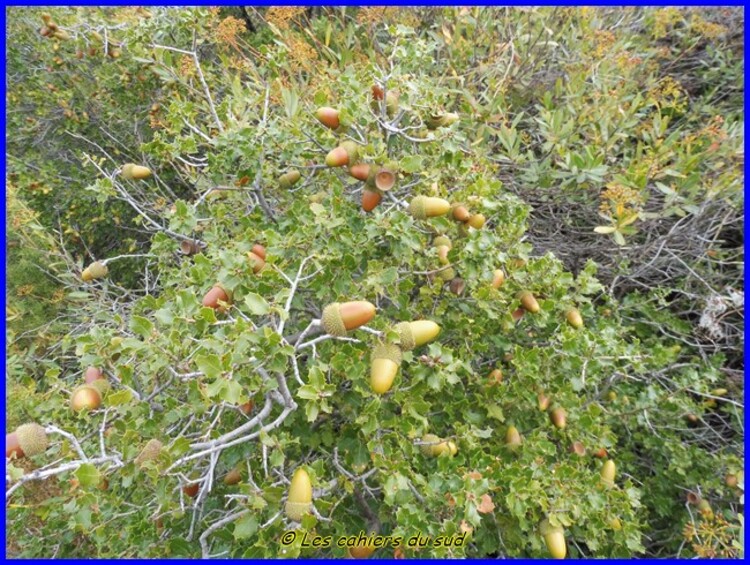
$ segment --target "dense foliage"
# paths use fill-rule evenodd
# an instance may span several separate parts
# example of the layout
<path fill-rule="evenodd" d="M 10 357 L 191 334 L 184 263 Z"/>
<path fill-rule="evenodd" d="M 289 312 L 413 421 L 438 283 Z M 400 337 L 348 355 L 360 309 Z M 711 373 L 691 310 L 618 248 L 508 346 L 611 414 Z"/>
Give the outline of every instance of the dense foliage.
<path fill-rule="evenodd" d="M 8 10 L 8 144 L 7 433 L 30 421 L 45 426 L 50 445 L 41 454 L 6 460 L 7 553 L 25 557 L 209 557 L 346 556 L 334 540 L 363 531 L 402 539 L 376 551 L 375 556 L 549 557 L 547 529 L 561 528 L 571 557 L 739 556 L 742 552 L 744 438 L 743 377 L 743 12 L 730 9 L 560 9 L 210 8 Z M 357 143 L 359 161 L 396 172 L 396 183 L 372 212 L 362 211 L 361 198 L 373 187 L 326 163 L 328 153 L 344 141 Z M 368 300 L 377 307 L 375 318 L 343 337 L 326 334 L 320 321 L 326 304 Z M 389 392 L 376 395 L 371 386 L 372 349 L 387 342 L 404 358 Z M 422 196 L 445 199 L 487 219 L 472 228 L 447 214 L 421 219 L 412 202 Z M 69 404 L 91 367 L 100 368 L 110 387 L 95 410 L 72 411 Z M 313 488 L 313 509 L 297 523 L 284 512 L 292 476 L 305 469 Z M 431 319 L 442 329 L 434 340 L 408 352 L 396 323 Z M 465 539 L 454 547 L 412 547 L 407 540 L 414 535 Z M 319 107 L 335 107 L 342 125 L 332 131 L 314 117 Z M 226 293 L 218 309 L 202 300 L 218 283 Z M 453 443 L 455 451 L 433 449 L 425 434 Z M 331 547 L 304 547 L 313 536 L 332 536 Z M 155 439 L 164 446 L 151 462 L 142 452 Z M 149 168 L 150 178 L 133 178 L 128 162 Z M 107 274 L 88 281 L 94 261 L 105 263 Z M 281 180 L 291 169 L 301 172 L 298 183 Z M 615 481 L 606 480 L 607 460 L 615 463 Z M 439 236 L 448 237 L 450 250 L 439 250 Z"/>

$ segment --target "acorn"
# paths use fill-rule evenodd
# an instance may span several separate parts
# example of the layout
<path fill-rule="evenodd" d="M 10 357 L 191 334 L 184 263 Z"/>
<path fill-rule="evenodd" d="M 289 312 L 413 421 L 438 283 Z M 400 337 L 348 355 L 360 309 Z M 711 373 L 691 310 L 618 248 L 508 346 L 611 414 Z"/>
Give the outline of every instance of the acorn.
<path fill-rule="evenodd" d="M 357 328 L 369 322 L 375 316 L 376 310 L 375 306 L 369 302 L 365 301 L 353 301 L 342 303 L 333 303 L 326 306 L 323 312 L 321 321 L 323 328 L 328 334 L 339 337 L 345 336 L 347 331 Z"/>
<path fill-rule="evenodd" d="M 450 203 L 446 200 L 440 198 L 423 196 L 419 195 L 412 199 L 409 206 L 409 211 L 412 216 L 417 219 L 425 219 L 429 217 L 441 216 L 447 213 L 450 209 Z"/>
<path fill-rule="evenodd" d="M 373 99 L 378 100 L 382 100 L 384 95 L 384 91 L 382 87 L 377 84 L 374 84 L 371 88 L 372 95 Z"/>
<path fill-rule="evenodd" d="M 529 291 L 522 291 L 518 296 L 522 307 L 527 311 L 531 313 L 537 313 L 540 311 L 540 307 L 536 299 L 533 294 Z"/>
<path fill-rule="evenodd" d="M 560 429 L 564 429 L 566 426 L 566 411 L 562 408 L 559 407 L 554 409 L 550 412 L 549 417 L 551 422 L 556 428 Z"/>
<path fill-rule="evenodd" d="M 49 444 L 49 440 L 46 431 L 41 425 L 34 423 L 28 423 L 20 426 L 10 434 L 6 434 L 6 457 L 11 457 L 15 455 L 16 458 L 31 457 L 43 453 L 47 448 Z"/>
<path fill-rule="evenodd" d="M 367 559 L 374 553 L 376 549 L 372 542 L 367 541 L 359 545 L 352 547 L 347 546 L 347 552 L 349 557 L 355 559 Z"/>
<path fill-rule="evenodd" d="M 451 214 L 454 220 L 465 223 L 469 221 L 471 215 L 467 208 L 462 204 L 453 204 Z"/>
<path fill-rule="evenodd" d="M 391 190 L 395 184 L 396 180 L 396 174 L 391 168 L 381 167 L 375 175 L 374 181 L 375 187 L 384 192 Z"/>
<path fill-rule="evenodd" d="M 522 444 L 522 440 L 521 436 L 519 432 L 515 426 L 511 426 L 506 430 L 505 442 L 508 447 L 512 450 L 519 448 Z"/>
<path fill-rule="evenodd" d="M 373 391 L 378 394 L 383 394 L 389 391 L 400 367 L 402 359 L 401 351 L 397 345 L 380 342 L 375 345 L 371 354 L 371 362 L 370 383 Z"/>
<path fill-rule="evenodd" d="M 564 559 L 566 555 L 566 546 L 563 527 L 553 526 L 552 525 L 547 518 L 540 525 L 540 532 L 544 538 L 549 552 L 552 557 L 556 559 Z"/>
<path fill-rule="evenodd" d="M 266 259 L 266 250 L 264 246 L 260 244 L 256 243 L 257 244 L 254 244 L 251 250 L 252 253 L 264 260 Z"/>
<path fill-rule="evenodd" d="M 493 279 L 491 284 L 494 289 L 498 289 L 504 284 L 505 278 L 504 272 L 500 269 L 493 270 Z"/>
<path fill-rule="evenodd" d="M 457 452 L 457 447 L 453 441 L 445 441 L 433 434 L 425 434 L 421 440 L 426 444 L 419 447 L 424 455 L 437 457 L 447 452 L 452 458 Z"/>
<path fill-rule="evenodd" d="M 321 107 L 315 112 L 315 116 L 318 120 L 321 123 L 330 129 L 335 130 L 340 127 L 339 111 L 330 107 Z"/>
<path fill-rule="evenodd" d="M 602 481 L 606 484 L 610 486 L 614 485 L 614 483 L 616 472 L 616 466 L 614 461 L 610 459 L 604 462 L 600 472 Z"/>
<path fill-rule="evenodd" d="M 87 267 L 83 271 L 81 277 L 84 282 L 88 282 L 92 280 L 99 279 L 107 276 L 108 272 L 108 267 L 102 262 L 97 261 L 92 263 Z"/>
<path fill-rule="evenodd" d="M 583 327 L 583 320 L 579 311 L 575 308 L 571 308 L 566 311 L 565 317 L 568 323 L 574 328 L 578 329 Z"/>
<path fill-rule="evenodd" d="M 232 304 L 232 293 L 225 288 L 220 284 L 216 283 L 204 297 L 202 303 L 203 306 L 215 309 L 221 312 L 225 311 L 227 306 Z"/>
<path fill-rule="evenodd" d="M 353 177 L 361 181 L 368 181 L 371 169 L 371 165 L 364 163 L 358 163 L 349 167 L 349 174 Z"/>
<path fill-rule="evenodd" d="M 279 178 L 279 186 L 284 189 L 289 189 L 299 181 L 301 177 L 301 173 L 297 170 L 293 169 L 283 174 Z"/>
<path fill-rule="evenodd" d="M 65 41 L 70 39 L 70 35 L 65 31 L 61 29 L 57 28 L 52 34 L 52 37 L 61 41 Z M 52 31 L 52 26 L 48 25 Z"/>
<path fill-rule="evenodd" d="M 325 160 L 326 166 L 333 167 L 345 166 L 356 161 L 359 154 L 359 146 L 354 142 L 350 140 L 346 140 L 337 147 L 328 153 Z"/>
<path fill-rule="evenodd" d="M 103 374 L 101 370 L 96 367 L 91 366 L 86 369 L 84 376 L 84 381 L 86 384 L 90 384 L 96 380 L 103 378 Z"/>
<path fill-rule="evenodd" d="M 239 406 L 239 410 L 245 415 L 249 415 L 252 411 L 255 405 L 254 399 L 250 399 L 249 401 Z"/>
<path fill-rule="evenodd" d="M 488 376 L 488 379 L 491 383 L 498 384 L 502 383 L 503 379 L 503 374 L 501 368 L 494 368 Z"/>
<path fill-rule="evenodd" d="M 738 484 L 738 477 L 734 474 L 729 473 L 725 477 L 725 483 L 728 487 L 733 488 L 735 488 Z"/>
<path fill-rule="evenodd" d="M 132 180 L 141 180 L 149 178 L 152 174 L 152 171 L 147 167 L 129 163 L 126 164 L 121 167 L 121 174 L 125 179 Z"/>
<path fill-rule="evenodd" d="M 224 476 L 223 480 L 223 484 L 230 486 L 237 484 L 241 481 L 241 472 L 236 468 L 231 470 Z"/>
<path fill-rule="evenodd" d="M 397 112 L 399 108 L 399 96 L 398 92 L 394 91 L 387 91 L 385 95 L 386 109 L 387 116 L 391 118 L 394 117 Z"/>
<path fill-rule="evenodd" d="M 475 214 L 470 217 L 467 223 L 474 229 L 480 229 L 485 225 L 486 219 L 483 214 Z"/>
<path fill-rule="evenodd" d="M 454 269 L 451 267 L 448 268 L 438 272 L 438 276 L 444 281 L 448 281 L 456 277 L 456 273 Z"/>
<path fill-rule="evenodd" d="M 449 249 L 452 248 L 452 243 L 450 239 L 448 237 L 444 236 L 437 236 L 433 241 L 433 246 L 437 248 L 444 246 L 448 247 Z"/>
<path fill-rule="evenodd" d="M 438 259 L 441 264 L 446 265 L 450 263 L 448 256 L 448 254 L 451 248 L 448 246 L 442 245 L 437 247 Z"/>
<path fill-rule="evenodd" d="M 189 497 L 194 498 L 198 493 L 200 489 L 200 484 L 196 482 L 185 485 L 182 489 L 184 494 Z"/>
<path fill-rule="evenodd" d="M 252 269 L 254 274 L 259 273 L 265 266 L 265 259 L 252 251 L 247 253 L 248 263 Z"/>
<path fill-rule="evenodd" d="M 137 466 L 142 467 L 146 462 L 153 461 L 157 459 L 163 447 L 162 442 L 157 439 L 150 439 L 134 461 Z"/>
<path fill-rule="evenodd" d="M 606 458 L 608 455 L 608 451 L 604 448 L 602 447 L 597 449 L 597 450 L 593 452 L 593 456 L 597 458 L 602 459 Z"/>
<path fill-rule="evenodd" d="M 576 441 L 571 444 L 569 448 L 570 452 L 578 456 L 578 457 L 582 457 L 586 455 L 586 450 L 584 445 L 581 441 Z"/>
<path fill-rule="evenodd" d="M 440 127 L 447 127 L 459 120 L 458 114 L 452 113 L 439 113 L 437 114 L 433 114 L 429 116 L 425 123 L 428 129 L 434 130 Z"/>
<path fill-rule="evenodd" d="M 71 396 L 70 405 L 73 411 L 78 412 L 85 410 L 85 411 L 89 412 L 96 409 L 101 405 L 102 395 L 99 390 L 92 385 L 84 385 L 76 389 Z"/>
<path fill-rule="evenodd" d="M 538 409 L 541 411 L 545 411 L 549 408 L 550 401 L 549 397 L 542 392 L 537 394 Z"/>
<path fill-rule="evenodd" d="M 39 28 L 39 30 L 40 35 L 44 37 L 48 37 L 51 33 L 51 32 L 50 28 L 45 25 Z"/>
<path fill-rule="evenodd" d="M 382 193 L 376 190 L 372 190 L 368 188 L 364 188 L 362 194 L 362 200 L 361 204 L 362 208 L 365 212 L 370 212 L 381 202 L 382 198 Z"/>
<path fill-rule="evenodd" d="M 449 289 L 453 294 L 458 296 L 462 295 L 465 289 L 465 282 L 461 277 L 456 277 L 451 280 L 449 285 Z"/>
<path fill-rule="evenodd" d="M 511 315 L 514 322 L 518 322 L 525 314 L 526 311 L 522 308 L 517 308 L 517 309 L 513 311 Z"/>
<path fill-rule="evenodd" d="M 286 515 L 291 520 L 299 522 L 305 514 L 309 513 L 312 506 L 312 487 L 310 478 L 307 472 L 303 468 L 298 468 L 293 475 L 285 508 Z"/>
<path fill-rule="evenodd" d="M 394 329 L 399 335 L 401 349 L 405 351 L 410 351 L 422 345 L 424 345 L 432 341 L 437 337 L 441 330 L 440 326 L 435 322 L 428 320 L 420 320 L 409 322 L 402 322 L 396 325 Z"/>
<path fill-rule="evenodd" d="M 698 504 L 698 509 L 701 514 L 702 515 L 707 518 L 712 518 L 714 514 L 711 507 L 709 502 L 705 499 L 701 499 Z"/>

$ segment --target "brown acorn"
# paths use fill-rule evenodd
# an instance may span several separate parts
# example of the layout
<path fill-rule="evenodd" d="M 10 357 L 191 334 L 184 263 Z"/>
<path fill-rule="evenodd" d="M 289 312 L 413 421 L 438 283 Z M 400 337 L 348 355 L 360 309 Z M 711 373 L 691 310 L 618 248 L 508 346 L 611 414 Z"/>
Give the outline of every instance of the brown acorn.
<path fill-rule="evenodd" d="M 602 459 L 606 458 L 608 455 L 608 451 L 604 448 L 602 447 L 597 449 L 597 450 L 593 452 L 593 456 L 597 458 Z"/>
<path fill-rule="evenodd" d="M 362 209 L 366 212 L 370 212 L 381 202 L 382 198 L 382 193 L 376 190 L 372 190 L 368 188 L 365 188 L 362 193 Z"/>
<path fill-rule="evenodd" d="M 522 308 L 517 308 L 519 309 L 514 310 L 511 315 L 514 322 L 518 322 L 525 314 L 526 311 Z"/>
<path fill-rule="evenodd" d="M 376 84 L 371 87 L 371 90 L 373 99 L 378 100 L 382 100 L 384 95 L 384 91 L 382 87 Z"/>
<path fill-rule="evenodd" d="M 552 410 L 549 414 L 550 420 L 555 427 L 559 429 L 564 429 L 566 426 L 566 411 L 562 408 L 559 407 Z"/>
<path fill-rule="evenodd" d="M 255 404 L 253 399 L 250 399 L 249 401 L 239 406 L 239 410 L 245 415 L 249 415 L 252 411 L 254 407 Z"/>
<path fill-rule="evenodd" d="M 540 307 L 536 299 L 533 294 L 529 291 L 522 291 L 518 296 L 522 306 L 527 312 L 533 313 L 537 313 L 540 311 Z"/>
<path fill-rule="evenodd" d="M 223 479 L 223 483 L 228 486 L 234 485 L 240 483 L 242 478 L 240 471 L 236 468 L 231 470 L 225 475 Z"/>
<path fill-rule="evenodd" d="M 340 127 L 339 111 L 333 108 L 327 107 L 321 107 L 316 111 L 315 115 L 318 121 L 330 129 L 335 130 Z"/>
<path fill-rule="evenodd" d="M 90 384 L 96 380 L 104 378 L 103 377 L 102 371 L 96 367 L 91 366 L 86 369 L 84 376 L 84 381 L 86 384 Z"/>
<path fill-rule="evenodd" d="M 232 301 L 231 292 L 227 291 L 224 287 L 219 284 L 215 284 L 204 297 L 202 303 L 203 306 L 212 308 L 222 312 L 226 309 L 226 306 L 219 303 L 222 302 L 229 306 Z"/>
<path fill-rule="evenodd" d="M 503 382 L 503 374 L 501 368 L 496 368 L 491 371 L 488 377 L 489 381 L 494 384 L 499 384 Z"/>
<path fill-rule="evenodd" d="M 279 186 L 284 189 L 290 188 L 294 185 L 301 179 L 301 174 L 298 170 L 294 169 L 286 172 L 279 177 Z"/>
<path fill-rule="evenodd" d="M 461 222 L 468 222 L 471 217 L 471 215 L 467 208 L 462 204 L 454 204 L 452 210 L 452 216 L 454 220 Z"/>
<path fill-rule="evenodd" d="M 200 487 L 199 483 L 191 483 L 187 485 L 183 486 L 183 490 L 184 494 L 192 498 L 193 498 L 198 494 Z"/>
<path fill-rule="evenodd" d="M 265 260 L 260 256 L 252 251 L 247 253 L 247 255 L 249 264 L 255 274 L 259 273 L 265 266 Z"/>
<path fill-rule="evenodd" d="M 734 474 L 729 473 L 725 477 L 725 483 L 728 487 L 733 488 L 735 488 L 738 484 L 738 477 Z"/>
<path fill-rule="evenodd" d="M 495 289 L 499 289 L 503 285 L 505 278 L 504 272 L 500 269 L 496 269 L 493 273 L 492 287 Z"/>
<path fill-rule="evenodd" d="M 184 255 L 189 256 L 194 255 L 198 253 L 202 250 L 200 243 L 196 240 L 182 240 L 180 243 L 180 252 Z"/>
<path fill-rule="evenodd" d="M 352 165 L 349 169 L 349 174 L 353 177 L 361 181 L 367 181 L 369 177 L 371 169 L 371 165 L 364 163 L 359 163 Z"/>
<path fill-rule="evenodd" d="M 375 306 L 369 302 L 365 301 L 354 301 L 350 302 L 329 304 L 323 311 L 321 321 L 321 325 L 328 334 L 335 336 L 341 337 L 345 336 L 347 331 L 357 328 L 369 322 L 375 316 L 376 310 Z"/>
<path fill-rule="evenodd" d="M 71 396 L 70 405 L 73 411 L 78 412 L 85 410 L 90 412 L 100 407 L 102 399 L 101 394 L 98 389 L 88 385 L 84 385 L 76 389 Z"/>

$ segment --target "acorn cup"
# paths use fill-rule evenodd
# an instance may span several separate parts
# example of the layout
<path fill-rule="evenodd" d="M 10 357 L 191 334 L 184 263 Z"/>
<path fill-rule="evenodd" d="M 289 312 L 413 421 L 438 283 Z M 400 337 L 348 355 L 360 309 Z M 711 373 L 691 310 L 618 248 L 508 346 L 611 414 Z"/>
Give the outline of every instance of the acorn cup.
<path fill-rule="evenodd" d="M 586 454 L 586 449 L 583 443 L 579 441 L 575 441 L 577 442 L 572 443 L 569 448 L 570 452 L 580 457 L 584 457 Z"/>
<path fill-rule="evenodd" d="M 368 323 L 375 316 L 376 310 L 375 306 L 369 302 L 365 301 L 351 301 L 353 302 L 335 303 L 330 304 L 324 308 L 321 320 L 322 327 L 329 334 L 338 337 L 343 337 L 349 331 L 357 328 Z"/>
<path fill-rule="evenodd" d="M 355 163 L 359 155 L 359 146 L 354 141 L 346 140 L 337 147 L 328 153 L 325 160 L 326 165 L 330 167 L 337 167 L 344 166 Z"/>
<path fill-rule="evenodd" d="M 318 120 L 321 123 L 330 129 L 335 130 L 340 127 L 340 114 L 338 110 L 330 107 L 321 107 L 316 111 L 315 116 Z"/>
<path fill-rule="evenodd" d="M 97 261 L 92 263 L 82 271 L 81 277 L 84 282 L 90 282 L 90 281 L 106 277 L 108 273 L 108 267 L 102 262 Z"/>
<path fill-rule="evenodd" d="M 382 167 L 375 173 L 374 182 L 375 187 L 381 191 L 386 192 L 392 189 L 396 182 L 396 172 L 392 168 Z"/>
<path fill-rule="evenodd" d="M 31 457 L 43 453 L 47 448 L 49 444 L 49 440 L 44 428 L 38 424 L 34 423 L 26 423 L 16 428 L 14 432 L 6 435 L 6 458 L 15 457 L 19 459 L 25 457 Z"/>
<path fill-rule="evenodd" d="M 433 434 L 428 433 L 423 436 L 422 441 L 424 445 L 419 446 L 423 454 L 429 456 L 438 457 L 444 453 L 448 453 L 451 458 L 457 454 L 457 445 L 452 441 L 445 441 Z"/>
<path fill-rule="evenodd" d="M 456 277 L 451 280 L 449 284 L 449 288 L 450 292 L 457 296 L 461 296 L 465 289 L 465 280 L 459 277 Z"/>
<path fill-rule="evenodd" d="M 505 442 L 509 449 L 516 451 L 522 444 L 522 438 L 519 432 L 515 426 L 511 426 L 506 430 Z"/>
<path fill-rule="evenodd" d="M 393 328 L 398 333 L 400 342 L 400 348 L 405 351 L 410 351 L 422 345 L 424 345 L 432 341 L 437 337 L 441 330 L 440 326 L 435 322 L 428 320 L 420 320 L 409 322 L 401 322 Z"/>
<path fill-rule="evenodd" d="M 444 281 L 449 281 L 456 277 L 456 270 L 451 267 L 442 270 L 437 273 L 438 277 Z"/>
<path fill-rule="evenodd" d="M 180 254 L 187 256 L 191 256 L 199 253 L 203 250 L 200 242 L 196 240 L 182 240 L 180 243 Z"/>
<path fill-rule="evenodd" d="M 563 527 L 552 526 L 548 519 L 545 519 L 540 525 L 540 532 L 544 538 L 546 545 L 551 556 L 556 559 L 564 559 L 567 553 Z"/>
<path fill-rule="evenodd" d="M 155 461 L 160 454 L 163 447 L 162 442 L 157 439 L 150 439 L 147 443 L 137 457 L 135 458 L 134 463 L 141 469 L 145 463 Z"/>
<path fill-rule="evenodd" d="M 220 284 L 216 283 L 204 297 L 202 303 L 203 306 L 215 309 L 219 312 L 224 312 L 232 303 L 232 293 L 226 289 Z"/>
<path fill-rule="evenodd" d="M 147 167 L 129 163 L 126 164 L 121 167 L 121 174 L 123 178 L 130 180 L 143 180 L 148 178 L 152 175 L 152 171 Z"/>
<path fill-rule="evenodd" d="M 447 127 L 451 125 L 459 120 L 458 114 L 454 113 L 437 113 L 429 116 L 425 123 L 428 129 L 433 130 L 442 127 Z"/>
<path fill-rule="evenodd" d="M 522 308 L 526 311 L 532 313 L 537 313 L 540 311 L 540 307 L 536 299 L 533 294 L 529 291 L 523 291 L 518 294 L 518 299 L 520 300 Z"/>
<path fill-rule="evenodd" d="M 373 167 L 369 164 L 365 163 L 357 163 L 349 167 L 349 174 L 356 179 L 364 182 L 368 181 L 371 171 Z"/>
<path fill-rule="evenodd" d="M 579 311 L 575 308 L 571 308 L 566 311 L 565 316 L 568 324 L 574 328 L 579 329 L 584 326 L 583 320 L 581 315 Z"/>
<path fill-rule="evenodd" d="M 450 203 L 446 200 L 440 198 L 421 196 L 414 197 L 409 205 L 409 211 L 412 216 L 417 219 L 424 219 L 444 215 L 450 210 Z"/>
<path fill-rule="evenodd" d="M 310 478 L 307 472 L 303 468 L 298 468 L 293 475 L 285 508 L 285 513 L 289 519 L 297 522 L 301 521 L 302 517 L 310 512 L 312 505 L 312 487 Z"/>
<path fill-rule="evenodd" d="M 75 412 L 79 412 L 84 411 L 89 412 L 97 409 L 101 406 L 102 398 L 102 394 L 97 387 L 96 388 L 93 383 L 90 385 L 84 385 L 77 388 L 70 397 L 70 407 Z"/>
<path fill-rule="evenodd" d="M 301 178 L 301 174 L 298 170 L 294 169 L 286 172 L 279 177 L 279 186 L 283 189 L 288 189 L 295 185 Z"/>
<path fill-rule="evenodd" d="M 373 190 L 369 188 L 364 188 L 362 194 L 362 199 L 361 203 L 362 209 L 366 212 L 371 212 L 382 200 L 382 193 L 377 190 Z"/>
<path fill-rule="evenodd" d="M 493 289 L 499 289 L 503 284 L 505 280 L 505 274 L 501 269 L 497 269 L 493 271 L 493 277 L 491 285 Z"/>
<path fill-rule="evenodd" d="M 402 359 L 401 351 L 397 345 L 380 342 L 373 347 L 371 355 L 371 362 L 370 383 L 373 391 L 378 394 L 384 394 L 390 390 L 400 367 Z"/>

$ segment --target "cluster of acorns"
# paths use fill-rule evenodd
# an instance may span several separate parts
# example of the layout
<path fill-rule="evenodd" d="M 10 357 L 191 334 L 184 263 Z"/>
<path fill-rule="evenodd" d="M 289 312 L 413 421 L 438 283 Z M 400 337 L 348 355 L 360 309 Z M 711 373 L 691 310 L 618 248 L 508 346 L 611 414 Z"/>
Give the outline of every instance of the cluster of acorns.
<path fill-rule="evenodd" d="M 84 374 L 84 384 L 75 389 L 70 398 L 70 405 L 73 411 L 78 412 L 85 411 L 89 412 L 93 410 L 97 409 L 101 406 L 102 400 L 111 387 L 109 382 L 101 370 L 95 367 L 88 367 Z"/>
<path fill-rule="evenodd" d="M 220 313 L 226 312 L 233 302 L 233 292 L 220 283 L 216 283 L 203 298 L 202 305 L 213 309 Z M 266 251 L 263 245 L 258 244 L 254 244 L 251 251 L 247 252 L 248 265 L 255 275 L 260 273 L 266 265 Z"/>
<path fill-rule="evenodd" d="M 435 339 L 440 331 L 440 326 L 433 321 L 420 320 L 400 323 L 393 328 L 399 337 L 398 343 L 390 343 L 385 340 L 379 340 L 371 350 L 371 360 L 370 383 L 373 391 L 378 394 L 384 394 L 390 390 L 401 364 L 403 351 L 410 351 Z M 332 303 L 324 308 L 321 321 L 322 328 L 330 335 L 344 337 L 346 333 L 367 323 L 375 316 L 376 310 L 374 305 L 366 301 L 352 301 L 354 302 Z"/>
<path fill-rule="evenodd" d="M 53 21 L 51 15 L 47 13 L 43 13 L 41 16 L 44 24 L 39 30 L 40 35 L 52 39 L 57 39 L 62 41 L 70 39 L 70 35 L 65 31 L 59 28 L 56 22 Z"/>

